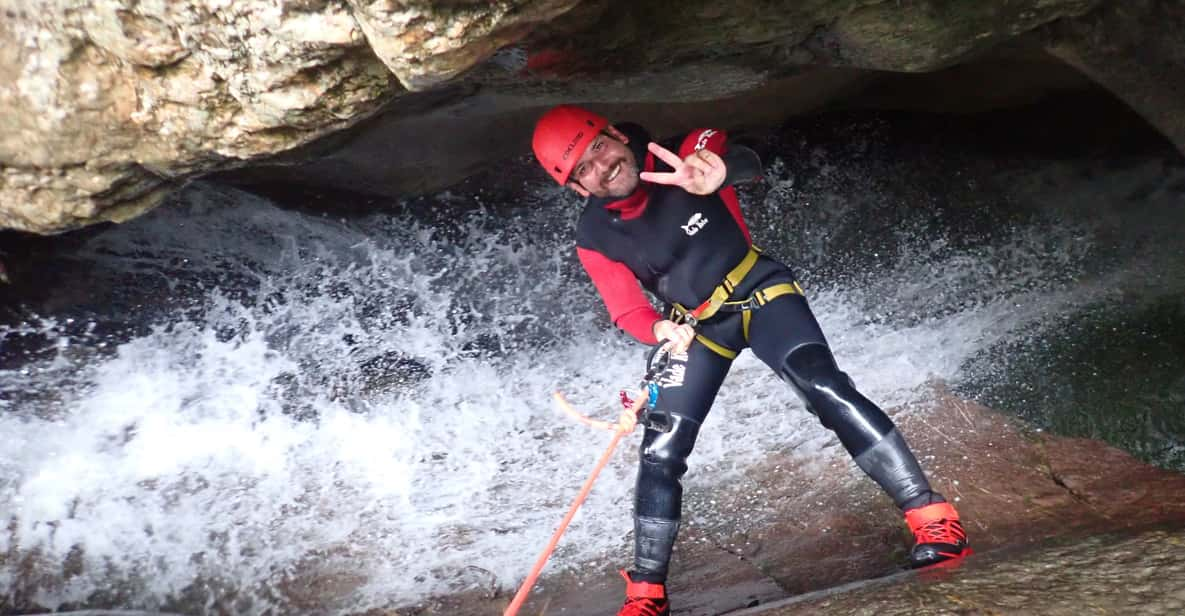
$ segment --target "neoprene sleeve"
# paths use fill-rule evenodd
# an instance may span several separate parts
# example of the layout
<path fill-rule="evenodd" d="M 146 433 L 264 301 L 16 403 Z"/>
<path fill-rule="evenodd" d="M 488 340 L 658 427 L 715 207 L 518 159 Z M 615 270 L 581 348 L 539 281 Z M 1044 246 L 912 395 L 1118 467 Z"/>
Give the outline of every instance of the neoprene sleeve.
<path fill-rule="evenodd" d="M 577 255 L 606 306 L 612 322 L 617 326 L 644 344 L 651 345 L 658 344 L 652 329 L 654 323 L 663 318 L 649 302 L 633 274 L 624 264 L 612 260 L 593 250 L 577 247 Z"/>

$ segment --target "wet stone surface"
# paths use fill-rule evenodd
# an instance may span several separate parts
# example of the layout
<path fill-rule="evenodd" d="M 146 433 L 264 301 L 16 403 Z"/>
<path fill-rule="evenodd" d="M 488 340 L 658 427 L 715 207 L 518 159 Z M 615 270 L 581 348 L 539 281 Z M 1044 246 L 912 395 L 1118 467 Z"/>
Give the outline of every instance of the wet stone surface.
<path fill-rule="evenodd" d="M 1185 614 L 1185 529 L 1151 531 L 1135 535 L 1103 535 L 1068 544 L 1028 550 L 1016 554 L 1007 551 L 971 557 L 955 571 L 908 573 L 881 581 L 863 582 L 738 612 L 734 615 L 790 616 L 804 614 L 896 615 L 941 614 L 1014 614 L 1021 613 L 1059 615 L 1098 614 Z"/>

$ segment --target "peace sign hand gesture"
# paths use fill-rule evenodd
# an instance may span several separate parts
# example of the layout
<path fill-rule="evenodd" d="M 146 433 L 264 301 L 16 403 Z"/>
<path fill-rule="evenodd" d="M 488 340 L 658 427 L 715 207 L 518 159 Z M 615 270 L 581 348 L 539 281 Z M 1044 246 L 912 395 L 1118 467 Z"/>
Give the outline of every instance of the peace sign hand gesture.
<path fill-rule="evenodd" d="M 641 172 L 639 178 L 644 181 L 680 187 L 691 194 L 704 195 L 711 194 L 720 188 L 726 176 L 726 165 L 719 155 L 706 149 L 697 150 L 683 159 L 656 143 L 652 142 L 648 144 L 649 151 L 675 169 L 670 172 Z"/>

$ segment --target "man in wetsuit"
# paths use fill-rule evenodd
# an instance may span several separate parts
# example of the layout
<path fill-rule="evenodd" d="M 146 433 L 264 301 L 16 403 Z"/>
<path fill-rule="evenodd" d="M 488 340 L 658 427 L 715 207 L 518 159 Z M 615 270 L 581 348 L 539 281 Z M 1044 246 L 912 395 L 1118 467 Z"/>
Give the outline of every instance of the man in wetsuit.
<path fill-rule="evenodd" d="M 670 614 L 664 583 L 681 516 L 681 479 L 700 428 L 735 356 L 747 347 L 791 386 L 826 428 L 834 431 L 857 465 L 896 502 L 916 540 L 909 563 L 917 568 L 965 555 L 968 544 L 956 510 L 931 487 L 900 433 L 881 409 L 862 395 L 839 368 L 790 268 L 754 249 L 732 185 L 761 176 L 761 162 L 753 150 L 727 142 L 724 130 L 697 130 L 665 146 L 653 142 L 643 127 L 630 124 L 611 125 L 605 118 L 575 106 L 558 106 L 541 117 L 534 130 L 533 149 L 544 169 L 557 181 L 587 198 L 576 232 L 577 255 L 604 301 L 613 323 L 645 344 L 668 343 L 672 362 L 652 414 L 664 420 L 648 424 L 642 442 L 635 498 L 635 566 L 627 574 L 626 601 L 618 615 L 659 616 Z M 644 287 L 671 308 L 671 319 L 658 314 L 640 288 Z"/>

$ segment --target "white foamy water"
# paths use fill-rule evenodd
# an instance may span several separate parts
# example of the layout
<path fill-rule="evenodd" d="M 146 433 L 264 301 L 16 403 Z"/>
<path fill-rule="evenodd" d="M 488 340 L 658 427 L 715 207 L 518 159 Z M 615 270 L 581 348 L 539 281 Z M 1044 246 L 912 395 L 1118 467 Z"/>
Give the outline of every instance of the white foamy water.
<path fill-rule="evenodd" d="M 0 503 L 11 529 L 0 535 L 0 587 L 46 607 L 82 602 L 101 589 L 123 606 L 257 614 L 294 605 L 309 613 L 351 613 L 477 586 L 513 586 L 525 574 L 609 437 L 566 420 L 549 397 L 558 388 L 585 410 L 612 417 L 617 389 L 636 382 L 645 350 L 606 325 L 602 308 L 574 258 L 568 235 L 576 207 L 539 207 L 550 191 L 518 209 L 490 214 L 442 194 L 434 206 L 456 213 L 433 225 L 405 213 L 344 220 L 293 213 L 232 189 L 196 185 L 153 214 L 96 236 L 66 261 L 89 266 L 87 278 L 123 288 L 107 318 L 126 325 L 100 337 L 94 305 L 76 314 L 42 314 L 0 332 L 0 344 L 14 344 L 20 333 L 44 339 L 51 349 L 1 372 L 0 443 Z M 1115 269 L 1083 278 L 1081 262 L 1093 243 L 1088 231 L 1070 223 L 1022 225 L 973 242 L 902 227 L 892 254 L 876 255 L 881 265 L 827 278 L 811 269 L 836 250 L 825 238 L 863 215 L 859 204 L 830 203 L 827 222 L 778 219 L 800 209 L 791 179 L 776 173 L 754 233 L 774 253 L 802 259 L 813 305 L 843 367 L 869 397 L 887 407 L 918 400 L 932 379 L 958 381 L 969 359 L 990 346 L 1044 326 L 1052 314 L 1108 298 Z M 698 445 L 686 485 L 703 492 L 793 442 L 798 456 L 834 455 L 836 446 L 785 386 L 747 353 L 737 362 Z M 602 476 L 548 571 L 592 561 L 627 561 L 636 435 Z M 775 228 L 778 221 L 813 232 L 810 241 Z"/>

